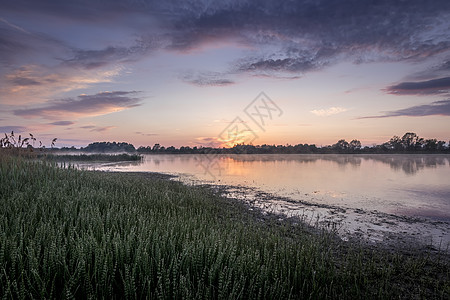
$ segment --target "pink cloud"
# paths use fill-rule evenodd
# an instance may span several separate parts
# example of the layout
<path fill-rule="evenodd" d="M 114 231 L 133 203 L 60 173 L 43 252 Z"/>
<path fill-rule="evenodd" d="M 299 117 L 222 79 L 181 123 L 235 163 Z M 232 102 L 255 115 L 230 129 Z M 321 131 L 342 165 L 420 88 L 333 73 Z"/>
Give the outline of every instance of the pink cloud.
<path fill-rule="evenodd" d="M 14 111 L 15 115 L 29 118 L 40 117 L 47 119 L 74 118 L 78 118 L 102 115 L 120 111 L 140 105 L 141 98 L 134 97 L 137 92 L 133 91 L 129 92 L 123 91 L 116 91 L 114 92 L 103 92 L 93 95 L 81 95 L 75 98 L 70 98 L 53 101 L 44 106 L 26 109 L 19 109 Z"/>

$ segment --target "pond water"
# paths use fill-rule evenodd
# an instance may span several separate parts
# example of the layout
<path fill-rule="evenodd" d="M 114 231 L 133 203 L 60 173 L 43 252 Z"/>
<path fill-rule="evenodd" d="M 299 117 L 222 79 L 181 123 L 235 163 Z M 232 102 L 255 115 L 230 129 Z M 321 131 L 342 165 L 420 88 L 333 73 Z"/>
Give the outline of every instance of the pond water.
<path fill-rule="evenodd" d="M 389 218 L 402 217 L 426 219 L 431 225 L 429 233 L 432 239 L 450 240 L 448 233 L 450 218 L 450 155 L 325 155 L 283 154 L 255 155 L 246 154 L 236 155 L 153 155 L 144 155 L 143 161 L 99 164 L 84 166 L 90 169 L 113 171 L 156 172 L 178 175 L 180 180 L 194 184 L 203 183 L 231 186 L 228 190 L 230 196 L 240 196 L 257 206 L 290 216 L 307 212 L 314 212 L 326 219 L 331 214 L 340 222 L 348 223 L 344 228 L 348 232 L 365 229 L 360 223 L 366 222 L 369 215 L 378 217 L 372 223 L 390 231 L 395 231 Z M 444 231 L 439 233 L 435 233 L 435 227 L 441 227 Z M 284 198 L 275 200 L 267 194 Z M 351 214 L 356 212 L 361 214 L 358 217 Z M 402 221 L 398 219 L 393 223 L 397 224 Z M 405 223 L 412 224 L 411 218 Z M 251 192 L 259 191 L 251 196 Z M 424 234 L 421 230 L 416 234 Z M 365 219 L 360 212 L 364 212 Z"/>

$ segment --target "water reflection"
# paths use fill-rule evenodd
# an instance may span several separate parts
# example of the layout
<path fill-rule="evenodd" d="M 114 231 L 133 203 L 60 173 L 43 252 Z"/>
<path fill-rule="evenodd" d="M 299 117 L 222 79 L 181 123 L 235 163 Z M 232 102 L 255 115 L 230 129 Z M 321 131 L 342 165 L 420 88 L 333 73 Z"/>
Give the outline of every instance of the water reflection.
<path fill-rule="evenodd" d="M 119 168 L 119 170 L 126 169 L 128 169 L 132 170 L 140 166 L 144 162 L 140 161 L 123 161 L 121 162 L 74 162 L 73 164 L 78 168 L 79 168 L 87 170 L 105 170 L 110 171 L 115 170 Z"/>
<path fill-rule="evenodd" d="M 323 154 L 315 155 L 295 154 L 287 155 L 277 154 L 257 155 L 245 154 L 243 155 L 228 155 L 228 157 L 237 162 L 260 162 L 283 161 L 295 162 L 301 164 L 310 163 L 314 163 L 320 160 L 334 162 L 341 166 L 350 165 L 354 167 L 359 167 L 363 160 L 368 161 L 373 160 L 390 166 L 393 171 L 402 171 L 407 174 L 414 174 L 422 169 L 449 165 L 450 159 L 448 155 L 419 155 L 415 154 L 407 155 L 400 154 L 390 155 L 376 155 L 372 154 L 366 155 Z"/>
<path fill-rule="evenodd" d="M 428 168 L 435 168 L 438 166 L 444 166 L 449 164 L 449 157 L 442 155 L 427 155 L 423 156 L 411 155 L 392 155 L 388 156 L 375 156 L 370 159 L 373 159 L 390 165 L 391 169 L 398 171 L 402 171 L 408 174 L 414 174 L 423 169 Z"/>
<path fill-rule="evenodd" d="M 450 174 L 450 155 L 345 155 L 265 154 L 219 155 L 215 156 L 182 154 L 174 155 L 167 154 L 159 155 L 144 155 L 144 160 L 140 162 L 111 163 L 98 165 L 91 167 L 100 170 L 120 171 L 159 172 L 175 174 L 182 174 L 186 178 L 193 178 L 199 181 L 219 184 L 250 187 L 296 200 L 319 204 L 378 211 L 395 214 L 432 217 L 442 220 L 450 220 L 450 188 L 448 181 Z"/>
<path fill-rule="evenodd" d="M 404 155 L 400 154 L 392 155 L 338 155 L 322 154 L 316 155 L 294 154 L 287 155 L 279 154 L 261 154 L 255 155 L 249 154 L 235 155 L 218 155 L 212 158 L 205 155 L 192 155 L 188 154 L 176 155 L 164 155 L 146 155 L 146 161 L 158 166 L 162 163 L 189 162 L 193 160 L 201 162 L 209 162 L 212 160 L 227 161 L 231 160 L 238 163 L 261 162 L 273 162 L 278 161 L 293 162 L 301 164 L 315 163 L 320 160 L 333 162 L 341 166 L 345 166 L 349 165 L 353 167 L 357 167 L 361 166 L 362 161 L 368 161 L 372 160 L 389 165 L 392 170 L 397 171 L 402 171 L 407 174 L 414 174 L 425 168 L 435 168 L 438 166 L 445 166 L 450 164 L 450 158 L 446 155 Z M 134 162 L 122 162 L 103 164 L 104 165 L 115 165 L 124 167 L 129 166 L 137 166 L 145 163 L 145 161 L 138 161 Z"/>
<path fill-rule="evenodd" d="M 434 242 L 450 242 L 449 226 L 450 218 L 450 186 L 448 182 L 450 175 L 450 155 L 343 155 L 267 154 L 219 155 L 215 156 L 182 154 L 174 155 L 167 154 L 159 155 L 144 155 L 144 161 L 100 164 L 90 165 L 91 169 L 114 171 L 160 172 L 180 175 L 179 180 L 190 183 L 209 183 L 226 186 L 222 188 L 234 191 L 232 195 L 262 209 L 291 216 L 296 215 L 313 217 L 320 215 L 326 220 L 336 221 L 342 226 L 344 234 L 363 234 L 374 238 L 374 232 L 384 232 L 388 235 L 394 231 L 403 234 L 407 231 L 417 237 L 428 237 Z M 428 223 L 417 223 L 403 216 L 426 218 Z"/>
<path fill-rule="evenodd" d="M 152 165 L 165 167 L 169 164 L 175 164 L 184 165 L 192 167 L 193 162 L 198 167 L 203 166 L 203 170 L 208 167 L 215 168 L 218 175 L 225 168 L 232 168 L 236 170 L 232 173 L 246 173 L 235 171 L 238 169 L 249 167 L 257 163 L 263 163 L 269 167 L 273 164 L 281 162 L 293 163 L 302 165 L 307 164 L 315 164 L 319 161 L 336 163 L 343 170 L 348 166 L 355 168 L 359 168 L 363 161 L 368 162 L 374 161 L 384 164 L 389 165 L 390 169 L 397 172 L 401 171 L 407 174 L 413 175 L 422 170 L 428 168 L 437 168 L 439 165 L 444 167 L 450 165 L 450 159 L 449 155 L 403 155 L 399 154 L 391 155 L 338 155 L 322 154 L 316 155 L 294 154 L 287 155 L 279 154 L 266 154 L 218 155 L 214 157 L 210 157 L 206 155 L 192 155 L 188 154 L 176 155 L 162 154 L 164 155 L 145 155 L 144 161 L 104 163 L 95 164 L 87 163 L 83 165 L 105 168 L 117 167 L 120 168 L 128 168 Z M 210 170 L 212 174 L 214 170 Z"/>

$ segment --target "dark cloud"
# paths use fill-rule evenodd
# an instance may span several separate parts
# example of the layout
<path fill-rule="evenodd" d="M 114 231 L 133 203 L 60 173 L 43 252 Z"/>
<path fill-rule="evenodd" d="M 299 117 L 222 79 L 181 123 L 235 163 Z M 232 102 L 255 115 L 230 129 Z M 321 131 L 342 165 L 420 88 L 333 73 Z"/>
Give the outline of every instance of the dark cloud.
<path fill-rule="evenodd" d="M 46 62 L 53 61 L 55 57 L 65 57 L 71 49 L 61 41 L 45 34 L 26 30 L 7 21 L 7 20 L 0 18 L 0 64 L 7 68 L 18 63 L 23 64 L 34 63 L 38 61 Z"/>
<path fill-rule="evenodd" d="M 26 131 L 27 130 L 26 127 L 20 126 L 0 126 L 0 133 L 8 133 L 14 132 L 21 133 Z"/>
<path fill-rule="evenodd" d="M 436 70 L 439 71 L 450 71 L 450 60 L 448 60 L 444 62 L 436 67 Z"/>
<path fill-rule="evenodd" d="M 408 116 L 418 117 L 425 116 L 439 115 L 437 116 L 450 116 L 450 100 L 442 100 L 440 101 L 436 101 L 429 104 L 414 106 L 408 108 L 392 111 L 387 112 L 383 115 L 377 116 L 372 116 L 357 118 L 360 119 L 383 118 L 391 117 Z"/>
<path fill-rule="evenodd" d="M 186 73 L 180 78 L 184 81 L 191 84 L 202 87 L 205 86 L 226 86 L 230 85 L 235 84 L 234 80 L 229 79 L 229 74 L 217 72 L 195 72 L 191 71 Z"/>
<path fill-rule="evenodd" d="M 64 61 L 67 65 L 74 66 L 81 66 L 87 69 L 91 69 L 103 67 L 116 59 L 122 59 L 126 54 L 126 49 L 124 48 L 107 47 L 106 49 L 98 50 L 76 50 L 74 57 L 71 58 Z"/>
<path fill-rule="evenodd" d="M 263 59 L 257 59 L 253 60 L 249 58 L 247 62 L 242 61 L 238 68 L 241 71 L 259 71 L 278 72 L 303 73 L 312 70 L 320 68 L 319 62 L 314 60 L 313 58 L 295 58 L 273 59 Z M 325 64 L 327 62 L 321 62 L 321 64 Z"/>
<path fill-rule="evenodd" d="M 75 50 L 74 57 L 71 58 L 64 61 L 65 64 L 72 66 L 79 66 L 83 67 L 87 69 L 91 69 L 100 68 L 105 66 L 112 62 L 122 59 L 127 56 L 127 48 L 121 47 L 114 47 L 110 46 L 106 48 L 101 50 Z"/>
<path fill-rule="evenodd" d="M 16 77 L 9 81 L 15 85 L 20 86 L 26 86 L 41 85 L 42 83 L 32 78 L 22 77 Z"/>
<path fill-rule="evenodd" d="M 99 1 L 76 0 L 68 2 L 51 0 L 36 1 L 16 0 L 0 4 L 3 11 L 15 14 L 38 14 L 72 20 L 81 24 L 97 25 L 104 28 L 119 23 L 133 31 L 137 39 L 129 45 L 123 45 L 122 41 L 110 41 L 103 49 L 75 48 L 66 49 L 63 59 L 53 54 L 66 64 L 91 69 L 114 63 L 140 59 L 155 49 L 167 49 L 185 51 L 226 40 L 248 46 L 248 55 L 237 62 L 236 69 L 241 72 L 277 72 L 300 73 L 311 71 L 344 60 L 360 63 L 370 61 L 383 61 L 420 60 L 450 50 L 450 0 L 436 0 L 431 3 L 425 0 L 395 1 L 390 0 L 368 1 L 355 0 L 287 1 L 262 0 L 258 1 L 224 0 L 198 1 L 191 0 L 161 1 L 152 0 L 132 1 Z M 0 33 L 0 56 L 5 62 L 17 51 L 22 52 L 30 48 L 35 49 L 36 37 L 4 24 L 9 31 Z M 218 81 L 218 85 L 230 83 Z"/>
<path fill-rule="evenodd" d="M 130 45 L 120 46 L 109 45 L 102 49 L 89 49 L 78 48 L 77 45 L 69 45 L 60 39 L 52 37 L 43 33 L 31 30 L 27 30 L 15 25 L 4 19 L 0 18 L 0 65 L 3 65 L 4 70 L 0 70 L 0 74 L 6 72 L 6 67 L 11 68 L 18 65 L 36 64 L 45 65 L 50 68 L 73 67 L 83 68 L 88 70 L 106 67 L 120 63 L 124 63 L 138 60 L 153 50 L 161 47 L 159 38 L 151 36 L 137 37 L 132 41 Z M 29 85 L 38 85 L 44 83 L 26 77 L 22 78 L 18 77 L 8 82 L 14 85 L 24 86 Z M 117 44 L 123 44 L 123 41 L 116 41 Z M 51 9 L 44 12 L 48 15 Z M 100 24 L 92 24 L 93 27 Z M 63 7 L 65 5 L 55 5 Z"/>
<path fill-rule="evenodd" d="M 3 9 L 14 12 L 23 13 L 25 7 L 36 14 L 60 16 L 62 18 L 94 22 L 99 21 L 99 17 L 105 18 L 105 19 L 117 17 L 122 12 L 136 11 L 138 8 L 138 1 L 132 1 L 110 0 L 106 2 L 99 0 L 76 0 L 68 2 L 63 2 L 56 0 L 44 0 L 39 3 L 31 0 L 16 0 L 12 1 L 3 1 L 2 5 Z M 139 1 L 143 3 L 147 1 Z M 136 3 L 134 6 L 132 2 Z"/>
<path fill-rule="evenodd" d="M 266 71 L 307 72 L 343 59 L 351 60 L 359 63 L 368 61 L 422 59 L 450 49 L 449 33 L 437 38 L 427 32 L 443 24 L 444 28 L 449 26 L 450 1 L 440 1 L 431 5 L 426 1 L 375 1 L 371 2 L 351 0 L 352 1 L 298 1 L 294 2 L 258 1 L 247 1 L 240 5 L 228 1 L 221 5 L 214 1 L 208 8 L 199 8 L 196 13 L 186 10 L 184 16 L 174 22 L 173 46 L 179 49 L 189 49 L 203 43 L 233 36 L 242 43 L 250 44 L 257 54 L 239 61 L 238 70 L 245 71 Z"/>
<path fill-rule="evenodd" d="M 68 116 L 80 117 L 101 115 L 110 113 L 133 107 L 139 106 L 142 99 L 134 96 L 138 93 L 134 91 L 116 91 L 114 92 L 104 92 L 93 95 L 81 95 L 75 98 L 62 99 L 50 102 L 45 106 L 41 107 L 15 110 L 14 114 L 18 116 L 27 117 L 41 117 L 50 119 Z"/>
<path fill-rule="evenodd" d="M 391 86 L 385 89 L 386 92 L 390 94 L 403 95 L 424 95 L 435 94 L 450 93 L 450 77 L 444 77 L 446 78 L 441 78 L 424 81 L 416 82 L 403 82 L 399 84 Z"/>
<path fill-rule="evenodd" d="M 94 69 L 104 67 L 110 64 L 114 64 L 120 62 L 128 62 L 137 60 L 146 54 L 161 46 L 157 38 L 147 38 L 146 40 L 140 39 L 136 40 L 134 44 L 128 47 L 121 47 L 109 46 L 100 50 L 89 50 L 77 49 L 73 50 L 73 57 L 66 59 L 63 63 L 70 66 L 82 67 L 86 69 Z"/>
<path fill-rule="evenodd" d="M 49 125 L 62 126 L 67 126 L 75 124 L 74 122 L 70 121 L 55 121 L 57 122 L 53 122 L 49 123 Z"/>
<path fill-rule="evenodd" d="M 23 53 L 28 51 L 29 46 L 21 40 L 21 36 L 22 37 L 27 34 L 22 32 L 21 31 L 11 27 L 5 20 L 0 19 L 0 64 L 5 66 L 14 63 L 14 59 L 18 52 Z"/>
<path fill-rule="evenodd" d="M 442 61 L 441 59 L 439 63 L 438 63 L 425 68 L 426 69 L 414 73 L 409 75 L 405 80 L 406 81 L 425 81 L 432 80 L 438 78 L 447 77 L 450 73 L 450 58 L 447 58 Z"/>

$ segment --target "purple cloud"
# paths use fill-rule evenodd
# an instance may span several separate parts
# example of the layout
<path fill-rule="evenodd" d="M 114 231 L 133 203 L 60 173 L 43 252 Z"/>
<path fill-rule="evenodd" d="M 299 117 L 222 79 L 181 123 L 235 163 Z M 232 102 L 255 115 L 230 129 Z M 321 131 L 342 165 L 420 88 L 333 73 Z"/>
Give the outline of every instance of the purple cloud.
<path fill-rule="evenodd" d="M 386 118 L 389 117 L 410 116 L 415 117 L 430 116 L 434 115 L 443 116 L 450 116 L 450 100 L 446 100 L 436 101 L 429 104 L 420 105 L 398 110 L 385 112 L 385 114 L 378 116 L 371 116 L 357 118 L 360 119 Z"/>
<path fill-rule="evenodd" d="M 181 77 L 182 80 L 188 83 L 198 86 L 202 87 L 207 86 L 226 86 L 235 84 L 235 81 L 228 79 L 229 75 L 225 73 L 215 72 L 196 72 L 190 71 Z"/>
<path fill-rule="evenodd" d="M 84 129 L 91 129 L 88 131 L 95 132 L 101 132 L 106 131 L 117 127 L 115 126 L 101 126 L 89 125 L 85 125 L 87 126 L 82 126 L 79 128 Z"/>
<path fill-rule="evenodd" d="M 450 93 L 450 77 L 441 78 L 424 81 L 414 82 L 403 82 L 399 84 L 390 86 L 384 90 L 389 94 L 402 95 L 426 95 L 435 94 Z"/>
<path fill-rule="evenodd" d="M 0 126 L 0 133 L 8 133 L 8 134 L 12 132 L 22 133 L 26 131 L 27 129 L 26 127 L 20 126 Z"/>
<path fill-rule="evenodd" d="M 70 98 L 52 101 L 41 107 L 15 110 L 14 114 L 18 116 L 27 117 L 41 117 L 49 119 L 60 118 L 69 116 L 76 117 L 82 117 L 102 115 L 111 113 L 134 107 L 139 106 L 142 99 L 134 96 L 138 93 L 134 91 L 129 92 L 125 91 L 117 91 L 113 92 L 104 92 L 93 95 L 81 95 L 75 98 Z"/>
<path fill-rule="evenodd" d="M 12 83 L 17 86 L 26 86 L 41 85 L 42 83 L 32 78 L 22 77 L 16 77 L 10 80 L 11 82 Z"/>
<path fill-rule="evenodd" d="M 48 123 L 50 125 L 63 126 L 67 126 L 75 124 L 74 122 L 70 121 L 58 121 L 54 122 Z"/>
<path fill-rule="evenodd" d="M 35 17 L 56 16 L 65 20 L 70 19 L 73 24 L 85 24 L 107 28 L 116 23 L 122 23 L 136 38 L 127 42 L 110 40 L 101 48 L 73 48 L 55 40 L 51 41 L 53 51 L 47 58 L 68 65 L 91 69 L 137 60 L 151 53 L 153 49 L 160 49 L 186 51 L 225 40 L 231 40 L 254 50 L 237 62 L 237 70 L 244 72 L 279 72 L 298 73 L 307 72 L 343 60 L 358 62 L 388 60 L 419 60 L 448 50 L 450 46 L 449 33 L 433 34 L 430 29 L 449 25 L 450 2 L 446 0 L 435 0 L 432 5 L 425 0 L 395 1 L 382 0 L 372 2 L 353 0 L 331 1 L 312 1 L 306 0 L 282 2 L 270 1 L 193 1 L 188 0 L 168 1 L 126 1 L 112 0 L 107 2 L 79 0 L 63 3 L 52 0 L 35 1 L 17 0 L 1 3 L 0 7 L 6 15 L 19 13 Z M 32 35 L 4 23 L 8 30 L 0 31 L 0 58 L 4 64 L 11 62 L 10 57 L 32 58 L 34 53 L 47 54 L 41 50 L 45 44 L 40 35 Z M 226 81 L 217 81 L 217 85 L 230 84 Z"/>

